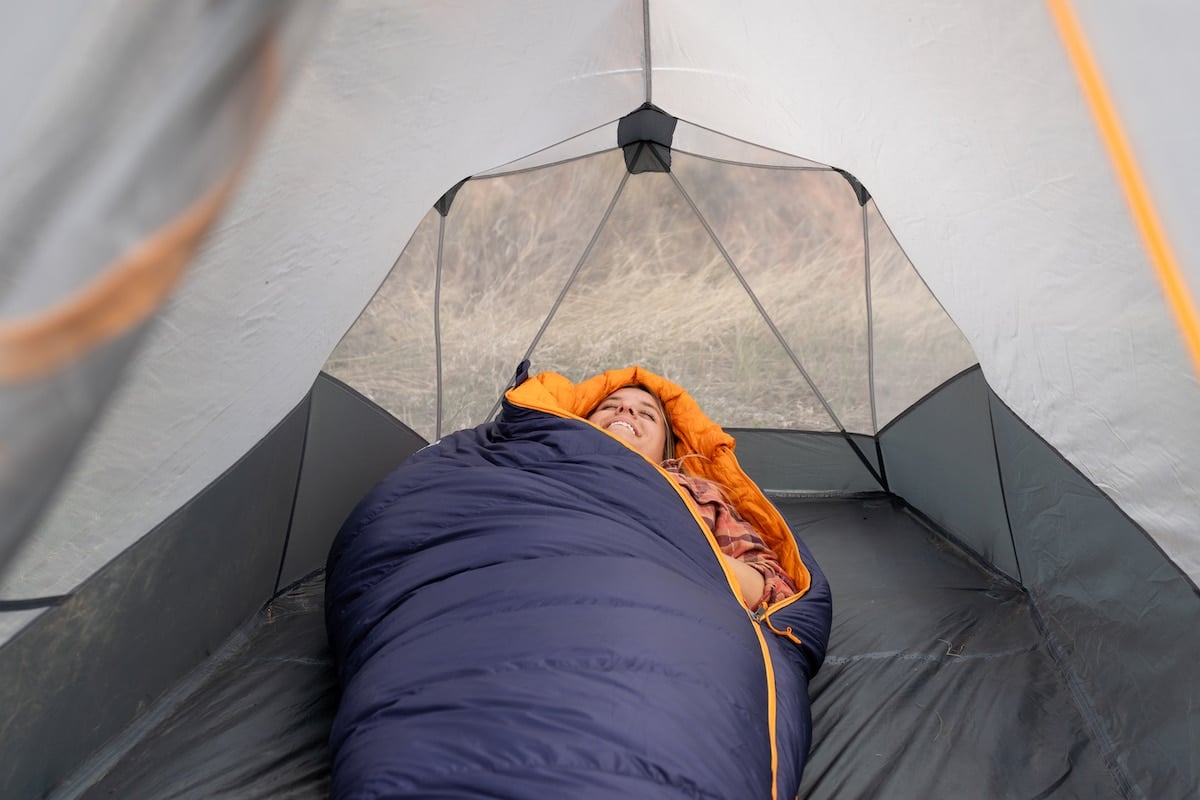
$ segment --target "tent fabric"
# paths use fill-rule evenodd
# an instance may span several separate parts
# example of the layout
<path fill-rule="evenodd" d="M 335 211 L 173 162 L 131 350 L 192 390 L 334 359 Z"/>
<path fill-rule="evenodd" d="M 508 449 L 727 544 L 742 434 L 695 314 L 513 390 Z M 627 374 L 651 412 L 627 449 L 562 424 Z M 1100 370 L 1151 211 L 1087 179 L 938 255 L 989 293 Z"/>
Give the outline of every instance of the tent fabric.
<path fill-rule="evenodd" d="M 56 605 L 40 610 L 0 648 L 0 706 L 7 710 L 0 724 L 0 798 L 36 798 L 48 796 L 87 756 L 101 750 L 154 704 L 172 693 L 182 679 L 212 653 L 275 592 L 302 461 L 308 404 L 307 398 L 226 473 Z"/>
<path fill-rule="evenodd" d="M 835 589 L 835 621 L 824 668 L 813 684 L 814 744 L 800 798 L 1046 798 L 1050 797 L 1113 798 L 1140 796 L 1137 791 L 1119 788 L 1104 748 L 1105 735 L 1081 711 L 1051 643 L 1038 624 L 1035 607 L 1017 585 L 945 539 L 889 497 L 858 501 L 822 500 L 777 501 L 794 531 L 816 551 Z M 1145 797 L 1187 797 L 1189 781 L 1162 778 L 1140 784 Z"/>
<path fill-rule="evenodd" d="M 303 396 L 331 350 L 374 291 L 432 202 L 456 182 L 614 122 L 647 101 L 696 126 L 851 172 L 867 186 L 908 257 L 971 343 L 990 385 L 1005 402 L 1124 509 L 1194 580 L 1200 573 L 1195 544 L 1198 473 L 1197 385 L 1047 10 L 1036 4 L 1014 9 L 944 2 L 907 6 L 877 1 L 800 10 L 784 2 L 741 6 L 612 0 L 561 12 L 557 5 L 532 2 L 464 14 L 448 3 L 382 10 L 361 0 L 334 6 L 245 187 L 133 367 L 126 384 L 22 560 L 7 573 L 5 597 L 64 593 L 210 482 Z M 1079 10 L 1082 22 L 1183 265 L 1200 263 L 1189 214 L 1200 161 L 1188 143 L 1177 90 L 1196 69 L 1187 37 L 1194 8 L 1144 15 L 1127 25 L 1122 10 L 1092 6 Z M 59 569 L 39 566 L 50 550 L 73 563 Z"/>
<path fill-rule="evenodd" d="M 1195 758 L 1200 719 L 1193 711 L 1200 700 L 1200 677 L 1190 665 L 1200 659 L 1200 638 L 1180 635 L 1200 613 L 1200 592 L 1175 565 L 1168 565 L 1160 549 L 1109 498 L 1060 455 L 1049 448 L 1008 408 L 992 394 L 990 399 L 1006 501 L 1023 582 L 1032 597 L 1048 641 L 1053 643 L 1079 707 L 1096 722 L 1097 740 L 1122 792 L 1129 797 L 1187 797 L 1200 794 L 1200 765 Z M 1146 691 L 1157 684 L 1165 691 Z"/>
<path fill-rule="evenodd" d="M 556 416 L 537 399 L 570 387 L 562 378 L 513 389 L 497 422 L 450 435 L 412 457 L 367 496 L 343 526 L 330 552 L 326 586 L 328 627 L 343 693 L 331 738 L 334 796 L 365 797 L 411 792 L 469 797 L 493 792 L 515 797 L 576 796 L 795 796 L 811 738 L 807 685 L 824 657 L 831 612 L 828 583 L 801 544 L 806 592 L 770 608 L 764 620 L 749 615 L 711 537 L 670 478 L 625 444 L 574 417 L 564 403 Z M 733 474 L 727 443 L 679 389 L 663 398 L 682 441 Z M 606 376 L 570 395 L 578 402 L 602 398 L 607 381 L 658 380 L 633 370 Z"/>
<path fill-rule="evenodd" d="M 866 800 L 882 796 L 904 800 L 959 796 L 1033 798 L 1050 790 L 1066 797 L 1120 798 L 1094 738 L 1052 663 L 1019 591 L 950 546 L 888 499 L 774 499 L 788 523 L 821 557 L 822 568 L 837 591 L 833 633 L 824 665 L 811 684 L 815 736 L 799 796 L 808 800 Z M 339 693 L 324 628 L 324 576 L 317 573 L 275 598 L 169 701 L 153 706 L 147 720 L 119 740 L 104 763 L 95 763 L 66 786 L 82 798 L 171 796 L 184 800 L 286 796 L 298 800 L 329 798 L 328 737 Z M 1147 797 L 1187 797 L 1186 785 L 1161 786 Z M 984 701 L 951 689 L 975 684 Z"/>
<path fill-rule="evenodd" d="M 0 273 L 0 449 L 6 455 L 0 461 L 0 568 L 32 530 L 81 441 L 117 384 L 121 369 L 143 339 L 149 323 L 181 281 L 189 261 L 224 206 L 312 28 L 316 3 L 212 4 L 186 1 L 151 11 L 113 3 L 80 3 L 73 0 L 34 14 L 14 7 L 0 11 L 0 25 L 6 33 L 0 100 L 10 121 L 0 145 L 0 237 L 6 261 Z M 45 586 L 26 591 L 19 584 L 0 595 L 56 594 Z"/>
<path fill-rule="evenodd" d="M 0 761 L 43 787 L 221 639 L 245 610 L 304 569 L 328 533 L 317 523 L 343 501 L 329 472 L 285 477 L 305 448 L 293 412 L 360 313 L 367 328 L 385 300 L 414 331 L 381 330 L 374 343 L 393 348 L 377 374 L 415 362 L 413 402 L 388 409 L 421 438 L 483 422 L 495 409 L 509 369 L 535 338 L 550 369 L 573 325 L 588 330 L 594 289 L 647 329 L 638 346 L 669 336 L 637 302 L 646 292 L 604 285 L 605 268 L 653 262 L 674 234 L 704 245 L 695 261 L 660 259 L 681 285 L 747 288 L 734 311 L 758 325 L 698 356 L 738 354 L 721 371 L 680 378 L 697 392 L 758 385 L 724 423 L 757 428 L 755 468 L 789 462 L 765 482 L 790 492 L 901 489 L 912 513 L 1020 580 L 1050 658 L 1021 666 L 1042 687 L 1056 668 L 1089 732 L 1076 737 L 1074 716 L 1047 743 L 1069 744 L 1092 764 L 1088 736 L 1126 798 L 1197 794 L 1195 688 L 1186 670 L 1200 599 L 1200 384 L 1183 338 L 1200 279 L 1200 236 L 1192 225 L 1200 169 L 1187 93 L 1198 68 L 1192 40 L 1200 9 L 1180 2 L 1134 11 L 1109 5 L 860 2 L 803 8 L 778 0 L 748 5 L 702 0 L 605 0 L 571 5 L 523 0 L 497 7 L 340 0 L 295 81 L 244 183 L 155 325 L 136 326 L 45 380 L 0 387 L 0 655 L 17 669 L 20 720 L 44 703 L 68 711 L 33 718 L 71 732 L 62 749 L 27 749 L 21 724 L 9 722 L 4 745 L 35 757 Z M 288 64 L 305 38 L 281 4 L 186 2 L 159 8 L 73 1 L 42 10 L 0 10 L 12 46 L 0 49 L 0 102 L 15 120 L 0 143 L 0 253 L 0 343 L 19 343 L 26 316 L 66 298 L 222 177 L 250 132 L 244 112 L 265 64 Z M 124 673 L 153 675 L 110 694 L 75 684 L 73 649 L 42 638 L 79 623 L 95 660 L 121 675 L 151 604 L 197 597 L 204 559 L 254 565 L 252 578 L 222 571 L 238 602 L 193 626 L 169 627 L 175 644 Z M 857 232 L 832 304 L 822 303 L 808 259 L 773 236 L 735 236 L 722 213 L 790 214 L 811 221 L 821 191 L 840 192 L 837 229 Z M 454 272 L 472 261 L 488 276 L 551 255 L 556 268 L 521 272 L 528 286 L 508 327 L 531 334 L 517 347 L 481 326 L 451 364 L 449 290 L 484 291 L 493 283 Z M 936 418 L 944 375 L 918 375 L 908 303 L 883 304 L 883 285 L 924 291 L 924 319 L 938 319 L 964 369 L 976 360 L 990 399 Z M 234 504 L 205 512 L 198 501 L 212 484 L 249 499 L 254 487 L 223 483 L 283 419 L 300 438 L 272 481 L 270 526 Z M 616 139 L 621 119 L 649 103 L 676 120 L 669 172 L 628 173 Z M 845 307 L 857 323 L 823 328 L 808 319 L 763 336 L 783 315 L 746 263 L 818 306 Z M 844 343 L 856 369 L 840 398 L 802 348 L 823 337 Z M 502 192 L 571 179 L 586 199 L 542 191 L 572 217 L 556 225 Z M 273 570 L 262 559 L 287 547 L 287 502 L 302 486 L 313 524 Z M 629 200 L 662 204 L 673 223 L 647 245 L 627 238 L 648 225 Z M 592 336 L 567 356 L 645 363 L 635 352 L 614 360 L 610 338 Z M 975 448 L 957 471 L 955 430 L 985 443 L 989 413 L 993 453 Z M 164 529 L 173 543 L 158 571 L 142 570 L 136 556 L 157 550 Z M 948 697 L 987 699 L 967 677 L 950 683 Z M 50 495 L 91 423 L 96 424 L 55 499 Z M 751 174 L 778 184 L 764 199 L 745 192 Z M 1080 42 L 1098 69 L 1095 82 L 1081 84 Z M 889 718 L 856 709 L 879 742 Z M 977 476 L 964 495 L 930 478 Z M 963 506 L 987 478 L 987 513 Z M 470 403 L 459 405 L 451 389 L 476 381 Z M 1113 114 L 1098 125 L 1093 103 L 1108 96 Z M 481 227 L 467 235 L 456 224 L 477 211 Z M 448 214 L 430 208 L 461 184 Z M 1072 14 L 1082 36 L 1064 46 Z M 54 705 L 78 690 L 88 703 Z M 805 192 L 780 178 L 807 175 Z M 411 286 L 393 279 L 418 264 Z M 852 750 L 834 772 L 859 761 Z"/>
<path fill-rule="evenodd" d="M 328 736 L 338 699 L 336 676 L 330 660 L 323 616 L 324 577 L 319 573 L 288 587 L 233 634 L 227 642 L 134 725 L 117 736 L 104 751 L 88 761 L 56 791 L 55 797 L 99 798 L 171 798 L 197 800 L 271 798 L 326 800 L 329 796 Z"/>
<path fill-rule="evenodd" d="M 772 497 L 791 528 L 813 547 L 838 594 L 827 662 L 812 684 L 814 741 L 800 796 L 811 798 L 877 797 L 882 786 L 895 798 L 954 795 L 1035 797 L 1050 785 L 1068 797 L 1187 797 L 1200 789 L 1200 774 L 1188 768 L 1196 721 L 1186 699 L 1195 695 L 1196 640 L 1177 635 L 1196 614 L 1196 594 L 1128 519 L 993 397 L 993 418 L 1022 561 L 1036 566 L 1028 596 L 887 496 L 861 501 Z M 67 797 L 79 786 L 91 786 L 86 797 L 175 795 L 182 797 L 328 796 L 328 765 L 322 763 L 336 692 L 324 636 L 320 578 L 274 600 L 254 621 L 256 632 L 202 643 L 217 655 L 154 702 L 153 689 L 135 670 L 160 670 L 165 640 L 186 640 L 201 624 L 178 625 L 182 613 L 208 625 L 213 601 L 170 569 L 145 570 L 145 549 L 184 548 L 183 561 L 202 570 L 205 557 L 220 568 L 240 541 L 277 525 L 229 517 L 227 543 L 214 553 L 201 533 L 222 518 L 212 512 L 278 495 L 283 517 L 293 489 L 283 482 L 268 493 L 263 480 L 306 438 L 302 418 L 265 438 L 241 468 L 229 471 L 200 497 L 144 540 L 91 580 L 70 602 L 91 615 L 68 608 L 44 611 L 25 634 L 0 649 L 12 709 L 1 743 L 0 795 L 41 796 L 97 744 L 79 750 L 56 726 L 79 732 L 75 714 L 86 707 L 94 730 L 98 696 L 118 700 L 136 682 L 146 712 L 136 719 L 132 703 L 121 719 L 134 722 L 64 784 Z M 388 449 L 404 426 L 363 400 L 342 399 L 311 415 L 303 461 L 337 456 L 315 443 L 343 437 L 339 447 Z M 1087 551 L 1085 537 L 1060 541 L 1053 499 L 1065 485 L 1074 499 L 1070 524 L 1103 536 L 1102 559 Z M 772 454 L 751 465 L 738 435 L 739 460 L 761 486 L 774 474 Z M 47 633 L 63 641 L 83 659 L 45 658 Z M 327 377 L 313 390 L 313 406 L 350 390 Z M 1136 710 L 1122 702 L 1131 687 L 1160 685 L 1171 691 L 1143 693 Z M 351 494 L 332 503 L 353 502 L 374 482 L 363 473 Z M 342 462 L 347 473 L 367 465 L 377 454 Z M 131 575 L 159 576 L 130 593 Z M 36 716 L 36 696 L 61 710 Z M 330 489 L 302 482 L 296 492 L 322 494 Z M 1079 601 L 1090 595 L 1103 598 L 1098 608 Z M 153 623 L 165 625 L 161 634 L 143 635 Z M 254 702 L 230 705 L 230 696 L 255 698 Z M 34 672 L 17 667 L 34 661 L 44 667 Z M 266 558 L 268 566 L 286 559 L 276 552 Z M 269 585 L 274 571 L 265 569 L 260 584 Z M 393 464 L 405 457 L 404 450 L 392 450 Z M 302 495 L 296 507 L 318 505 Z"/>
<path fill-rule="evenodd" d="M 837 495 L 880 492 L 874 437 L 856 436 L 857 452 L 848 447 L 842 435 L 828 432 L 820 433 L 763 429 L 730 428 L 737 441 L 738 460 L 766 492 L 781 495 L 804 492 Z M 874 474 L 864 464 L 858 453 L 865 455 Z"/>
<path fill-rule="evenodd" d="M 288 587 L 324 565 L 332 536 L 364 493 L 405 458 L 429 443 L 359 394 L 323 373 L 313 385 L 300 474 L 297 483 L 285 553 L 281 561 L 276 588 Z"/>
<path fill-rule="evenodd" d="M 997 569 L 1019 581 L 1022 573 L 1014 549 L 1001 481 L 987 389 L 980 370 L 974 368 L 956 377 L 937 392 L 894 421 L 878 436 L 889 476 L 889 488 L 946 530 L 957 532 L 969 547 Z"/>

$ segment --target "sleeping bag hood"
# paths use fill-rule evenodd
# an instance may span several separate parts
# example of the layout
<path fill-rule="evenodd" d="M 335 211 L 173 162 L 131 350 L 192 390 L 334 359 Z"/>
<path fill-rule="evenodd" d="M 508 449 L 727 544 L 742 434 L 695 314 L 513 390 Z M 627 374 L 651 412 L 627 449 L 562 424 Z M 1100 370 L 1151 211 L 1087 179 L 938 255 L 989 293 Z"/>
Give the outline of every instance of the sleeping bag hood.
<path fill-rule="evenodd" d="M 779 603 L 784 605 L 804 595 L 811 586 L 811 576 L 792 534 L 779 512 L 741 467 L 735 455 L 735 439 L 707 416 L 687 391 L 673 382 L 638 366 L 606 371 L 576 384 L 555 372 L 543 372 L 525 380 L 524 366 L 518 371 L 517 386 L 507 392 L 506 397 L 513 404 L 582 420 L 606 397 L 619 389 L 629 386 L 644 386 L 662 402 L 676 440 L 676 457 L 683 458 L 692 455 L 700 457 L 686 459 L 686 471 L 722 486 L 728 499 L 743 517 L 759 531 L 797 586 L 797 595 Z"/>

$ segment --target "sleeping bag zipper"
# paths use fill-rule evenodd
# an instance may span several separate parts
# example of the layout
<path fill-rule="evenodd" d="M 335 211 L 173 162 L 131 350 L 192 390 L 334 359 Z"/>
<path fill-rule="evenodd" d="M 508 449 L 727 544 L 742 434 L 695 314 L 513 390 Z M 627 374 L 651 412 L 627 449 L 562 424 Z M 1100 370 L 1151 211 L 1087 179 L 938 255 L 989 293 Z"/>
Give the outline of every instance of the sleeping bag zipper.
<path fill-rule="evenodd" d="M 761 624 L 765 620 L 772 631 L 786 635 L 774 629 L 769 621 L 756 616 L 756 611 L 747 608 L 741 598 L 740 585 L 731 568 L 724 563 L 721 550 L 714 536 L 687 497 L 685 491 L 661 466 L 645 459 L 657 470 L 680 497 L 715 554 L 735 601 L 747 612 L 758 640 L 766 676 L 768 706 L 767 710 L 768 734 L 771 753 L 771 800 L 778 800 L 778 760 L 776 683 L 774 666 Z M 518 389 L 510 389 L 505 398 L 514 405 L 565 419 L 577 420 L 620 442 L 632 451 L 638 452 L 627 443 L 597 427 L 587 420 L 558 408 L 534 402 L 517 402 L 511 395 Z M 788 601 L 775 604 L 780 607 Z M 764 609 L 765 614 L 774 609 Z M 646 458 L 639 453 L 639 457 Z"/>

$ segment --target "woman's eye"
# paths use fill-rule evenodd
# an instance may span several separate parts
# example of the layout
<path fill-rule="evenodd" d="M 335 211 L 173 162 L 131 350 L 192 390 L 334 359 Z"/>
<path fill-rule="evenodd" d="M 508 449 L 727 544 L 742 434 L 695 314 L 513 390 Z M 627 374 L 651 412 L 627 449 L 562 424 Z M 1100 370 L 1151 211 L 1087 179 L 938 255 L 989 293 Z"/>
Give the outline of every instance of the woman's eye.
<path fill-rule="evenodd" d="M 652 413 L 643 411 L 642 414 L 645 418 L 651 421 L 655 421 L 655 417 Z"/>

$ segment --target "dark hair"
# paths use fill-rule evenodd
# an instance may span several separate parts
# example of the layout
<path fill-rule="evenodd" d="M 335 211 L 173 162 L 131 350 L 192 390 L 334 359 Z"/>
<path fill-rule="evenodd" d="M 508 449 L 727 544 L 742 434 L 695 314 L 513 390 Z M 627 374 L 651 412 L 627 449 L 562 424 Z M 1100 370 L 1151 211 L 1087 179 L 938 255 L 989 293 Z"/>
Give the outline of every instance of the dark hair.
<path fill-rule="evenodd" d="M 655 392 L 648 387 L 642 384 L 636 384 L 632 387 L 642 390 L 654 398 L 664 425 L 666 431 L 663 456 L 662 460 L 675 459 L 676 440 L 671 423 L 670 417 L 667 413 L 664 405 L 662 401 Z"/>

